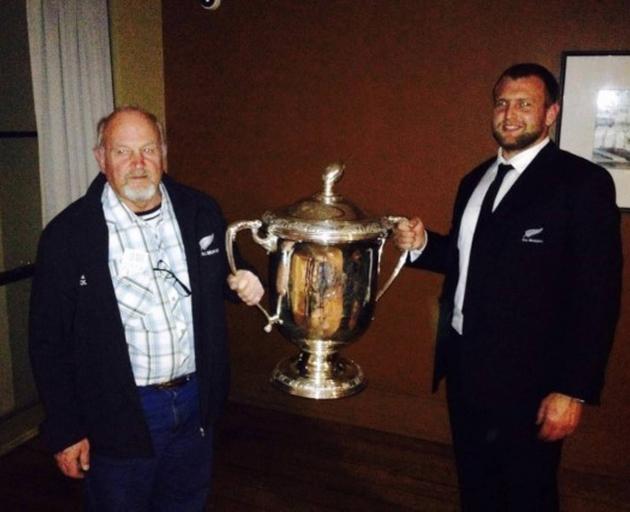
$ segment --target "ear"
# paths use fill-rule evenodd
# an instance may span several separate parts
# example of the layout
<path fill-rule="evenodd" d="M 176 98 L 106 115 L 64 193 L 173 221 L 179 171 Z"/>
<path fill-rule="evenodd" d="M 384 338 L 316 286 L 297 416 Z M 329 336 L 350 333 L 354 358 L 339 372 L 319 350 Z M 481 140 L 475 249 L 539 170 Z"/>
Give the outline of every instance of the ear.
<path fill-rule="evenodd" d="M 96 146 L 93 150 L 94 157 L 97 162 L 102 173 L 105 173 L 105 149 L 101 146 L 97 147 Z"/>
<path fill-rule="evenodd" d="M 547 127 L 551 127 L 555 122 L 559 113 L 560 109 L 560 105 L 556 102 L 547 108 L 546 113 L 545 119 L 545 123 Z"/>
<path fill-rule="evenodd" d="M 165 174 L 168 172 L 167 157 L 167 145 L 163 143 L 162 148 L 162 169 Z"/>

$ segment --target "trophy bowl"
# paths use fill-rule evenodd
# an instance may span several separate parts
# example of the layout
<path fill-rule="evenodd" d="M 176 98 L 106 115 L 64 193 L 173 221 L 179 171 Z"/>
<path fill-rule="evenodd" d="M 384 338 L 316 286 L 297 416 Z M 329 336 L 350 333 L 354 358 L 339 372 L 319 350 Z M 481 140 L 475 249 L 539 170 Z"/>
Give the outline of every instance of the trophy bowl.
<path fill-rule="evenodd" d="M 278 362 L 270 379 L 274 386 L 290 394 L 313 399 L 331 399 L 345 397 L 361 391 L 366 385 L 365 376 L 359 365 L 339 354 L 340 350 L 357 339 L 369 327 L 376 303 L 398 275 L 407 258 L 407 251 L 402 253 L 389 279 L 379 291 L 377 287 L 382 253 L 386 241 L 396 223 L 404 218 L 399 216 L 369 217 L 353 204 L 333 192 L 333 185 L 343 176 L 344 165 L 330 164 L 323 175 L 324 191 L 279 210 L 265 212 L 260 220 L 237 221 L 228 226 L 226 236 L 226 251 L 232 272 L 236 272 L 233 247 L 238 231 L 249 229 L 255 242 L 267 250 L 270 259 L 269 298 L 272 309 L 271 315 L 262 305 L 257 306 L 267 318 L 266 333 L 276 324 L 282 334 L 299 348 L 299 354 Z"/>

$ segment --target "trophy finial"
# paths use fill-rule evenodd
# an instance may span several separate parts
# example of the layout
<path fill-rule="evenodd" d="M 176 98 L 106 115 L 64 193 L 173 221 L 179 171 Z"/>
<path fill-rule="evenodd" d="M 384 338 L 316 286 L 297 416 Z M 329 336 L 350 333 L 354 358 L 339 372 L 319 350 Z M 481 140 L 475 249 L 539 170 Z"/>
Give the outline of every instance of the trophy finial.
<path fill-rule="evenodd" d="M 324 186 L 323 197 L 329 198 L 334 196 L 333 189 L 334 184 L 341 179 L 345 168 L 345 164 L 339 162 L 335 162 L 328 165 L 323 175 Z"/>

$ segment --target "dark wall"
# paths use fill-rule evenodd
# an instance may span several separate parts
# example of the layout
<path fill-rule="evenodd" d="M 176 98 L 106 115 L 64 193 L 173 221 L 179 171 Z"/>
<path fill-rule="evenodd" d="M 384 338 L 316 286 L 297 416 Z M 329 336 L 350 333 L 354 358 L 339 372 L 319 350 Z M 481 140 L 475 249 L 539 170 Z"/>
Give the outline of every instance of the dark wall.
<path fill-rule="evenodd" d="M 226 0 L 218 11 L 204 11 L 196 0 L 163 0 L 166 108 L 169 134 L 169 162 L 173 176 L 218 198 L 229 221 L 257 218 L 267 209 L 277 208 L 320 190 L 320 173 L 328 163 L 342 158 L 348 166 L 338 191 L 375 214 L 420 214 L 433 229 L 447 230 L 457 183 L 469 168 L 497 151 L 490 135 L 490 90 L 498 74 L 511 63 L 536 60 L 559 75 L 562 50 L 630 50 L 630 11 L 625 0 L 520 2 L 398 0 L 391 2 L 344 0 Z M 449 440 L 443 395 L 432 396 L 429 389 L 437 297 L 442 279 L 435 275 L 406 270 L 378 305 L 376 318 L 367 334 L 345 352 L 364 367 L 370 386 L 357 397 L 325 402 L 288 397 L 268 387 L 267 378 L 275 363 L 295 349 L 277 333 L 262 333 L 263 317 L 254 309 L 232 307 L 233 399 L 441 441 Z M 580 432 L 568 442 L 565 464 L 630 476 L 630 462 L 616 453 L 630 453 L 630 347 L 630 315 L 626 293 L 602 408 L 588 411 Z M 243 253 L 262 270 L 266 255 L 244 235 L 239 240 Z M 630 220 L 623 216 L 624 252 L 630 251 Z M 382 271 L 388 274 L 397 253 L 390 247 Z"/>

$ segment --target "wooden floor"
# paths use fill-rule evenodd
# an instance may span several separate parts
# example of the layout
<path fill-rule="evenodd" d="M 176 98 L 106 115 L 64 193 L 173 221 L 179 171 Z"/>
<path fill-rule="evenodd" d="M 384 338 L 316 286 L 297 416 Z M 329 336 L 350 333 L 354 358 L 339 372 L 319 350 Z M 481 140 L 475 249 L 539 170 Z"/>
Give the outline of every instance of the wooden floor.
<path fill-rule="evenodd" d="M 230 404 L 217 433 L 213 495 L 208 504 L 207 511 L 251 512 L 388 511 L 457 511 L 457 493 L 451 447 L 411 438 L 296 416 L 245 405 Z M 57 471 L 50 457 L 45 451 L 37 438 L 0 458 L 0 511 L 70 512 L 80 510 L 81 494 L 80 483 L 63 477 Z M 630 483 L 594 475 L 564 471 L 561 475 L 562 504 L 564 512 L 613 512 L 630 511 Z"/>

